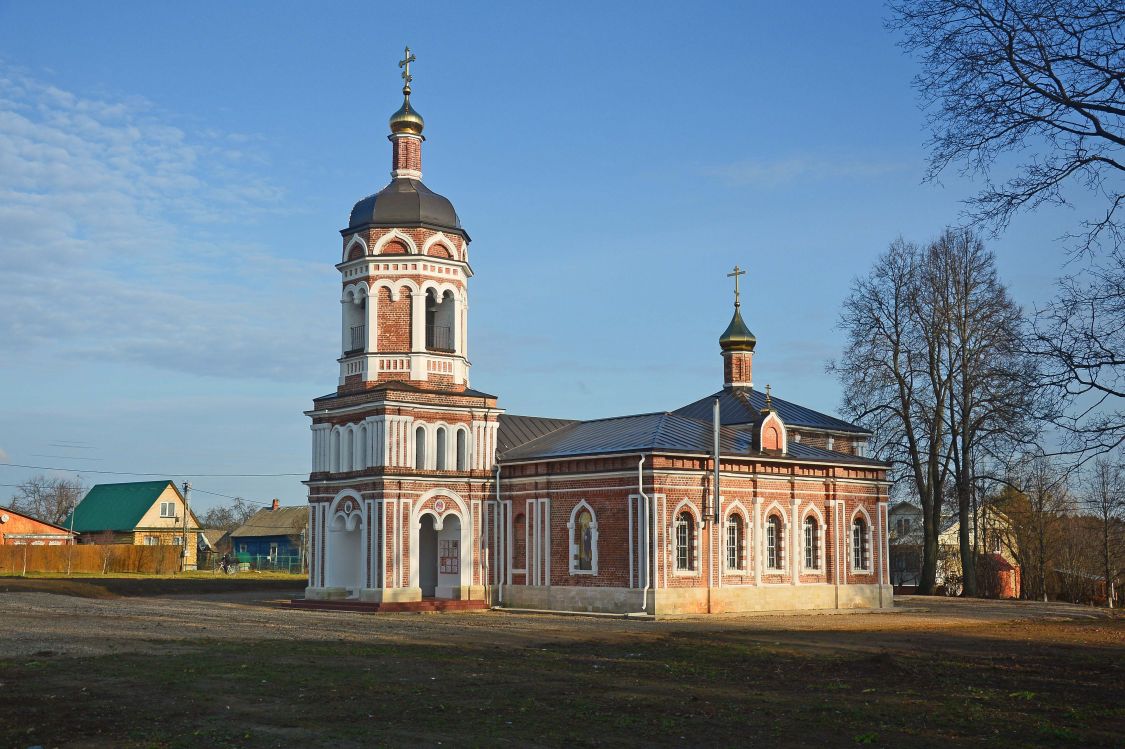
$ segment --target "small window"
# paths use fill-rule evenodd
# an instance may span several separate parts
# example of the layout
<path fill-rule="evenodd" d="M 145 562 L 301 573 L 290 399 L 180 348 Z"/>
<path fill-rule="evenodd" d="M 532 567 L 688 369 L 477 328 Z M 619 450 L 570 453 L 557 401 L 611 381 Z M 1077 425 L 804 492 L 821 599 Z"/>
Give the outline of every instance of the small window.
<path fill-rule="evenodd" d="M 178 546 L 183 545 L 183 540 L 182 536 L 175 536 L 173 539 L 173 545 L 177 545 Z"/>
<path fill-rule="evenodd" d="M 779 571 L 782 567 L 782 531 L 780 518 L 776 515 L 771 515 L 768 520 L 766 527 L 766 560 L 768 568 Z"/>
<path fill-rule="evenodd" d="M 869 565 L 869 553 L 867 535 L 867 523 L 861 518 L 856 518 L 853 523 L 852 530 L 852 538 L 853 568 L 859 570 L 867 570 Z"/>
<path fill-rule="evenodd" d="M 160 517 L 167 518 L 175 517 L 175 503 L 171 501 L 160 503 Z"/>
<path fill-rule="evenodd" d="M 576 512 L 573 518 L 571 527 L 572 561 L 572 571 L 579 572 L 594 572 L 594 566 L 596 535 L 596 527 L 592 512 L 584 507 Z"/>
<path fill-rule="evenodd" d="M 728 570 L 741 570 L 745 568 L 743 552 L 744 526 L 742 517 L 735 513 L 728 517 L 726 529 L 726 562 Z"/>
<path fill-rule="evenodd" d="M 269 559 L 274 562 L 276 562 L 278 557 L 278 543 L 270 543 L 269 552 Z"/>
<path fill-rule="evenodd" d="M 685 511 L 678 516 L 675 523 L 676 553 L 676 570 L 681 571 L 690 571 L 694 569 L 694 520 L 690 513 Z"/>
<path fill-rule="evenodd" d="M 243 543 L 239 544 L 239 553 L 247 553 L 247 544 Z"/>
<path fill-rule="evenodd" d="M 159 538 L 155 536 L 144 536 L 144 545 L 154 546 L 159 544 Z"/>
<path fill-rule="evenodd" d="M 446 447 L 447 437 L 446 439 L 447 430 L 443 427 L 438 427 L 436 431 L 435 462 L 436 470 L 446 470 Z"/>
<path fill-rule="evenodd" d="M 424 427 L 418 426 L 415 433 L 415 469 L 424 469 L 426 464 L 426 435 Z"/>
<path fill-rule="evenodd" d="M 819 540 L 818 525 L 816 519 L 810 516 L 804 520 L 804 545 L 805 569 L 819 569 Z"/>
<path fill-rule="evenodd" d="M 456 434 L 456 470 L 461 471 L 467 470 L 467 432 L 463 429 L 459 429 Z"/>

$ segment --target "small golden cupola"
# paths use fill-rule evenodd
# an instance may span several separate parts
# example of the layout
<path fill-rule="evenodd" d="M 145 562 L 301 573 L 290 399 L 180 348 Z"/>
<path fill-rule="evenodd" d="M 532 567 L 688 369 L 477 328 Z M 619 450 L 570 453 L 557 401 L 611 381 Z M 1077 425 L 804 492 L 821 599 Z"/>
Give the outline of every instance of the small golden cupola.
<path fill-rule="evenodd" d="M 748 328 L 740 313 L 739 276 L 745 275 L 745 271 L 736 266 L 728 276 L 735 279 L 734 312 L 730 323 L 719 339 L 724 361 L 724 387 L 752 387 L 751 368 L 753 352 L 756 346 L 756 338 Z"/>
<path fill-rule="evenodd" d="M 410 72 L 410 63 L 415 61 L 416 57 L 411 53 L 410 48 L 406 46 L 403 60 L 399 62 L 399 66 L 403 69 L 402 76 L 404 83 L 402 91 L 404 98 L 402 106 L 390 117 L 389 124 L 392 133 L 413 135 L 421 137 L 424 126 L 424 121 L 421 115 L 412 107 L 410 99 L 412 76 Z"/>

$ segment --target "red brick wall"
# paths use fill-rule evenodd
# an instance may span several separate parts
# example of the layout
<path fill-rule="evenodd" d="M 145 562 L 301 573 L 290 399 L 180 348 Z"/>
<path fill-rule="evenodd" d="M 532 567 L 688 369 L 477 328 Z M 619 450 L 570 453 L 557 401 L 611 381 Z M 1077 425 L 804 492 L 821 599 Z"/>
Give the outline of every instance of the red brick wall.
<path fill-rule="evenodd" d="M 378 307 L 377 311 L 378 327 L 378 351 L 383 352 L 409 352 L 411 348 L 411 295 L 403 289 L 397 301 L 392 301 L 389 290 L 381 287 L 378 291 Z"/>

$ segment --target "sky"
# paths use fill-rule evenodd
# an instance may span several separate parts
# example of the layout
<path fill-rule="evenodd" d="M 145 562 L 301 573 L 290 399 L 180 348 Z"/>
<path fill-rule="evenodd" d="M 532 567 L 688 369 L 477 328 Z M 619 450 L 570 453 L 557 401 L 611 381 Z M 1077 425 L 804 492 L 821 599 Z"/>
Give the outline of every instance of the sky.
<path fill-rule="evenodd" d="M 303 503 L 310 458 L 309 408 L 314 397 L 334 391 L 338 375 L 340 234 L 353 203 L 389 182 L 388 117 L 401 103 L 398 61 L 407 43 L 416 55 L 412 102 L 426 119 L 423 168 L 426 185 L 452 200 L 471 238 L 469 348 L 472 387 L 496 394 L 509 413 L 582 419 L 674 409 L 722 387 L 718 339 L 731 316 L 731 267 L 744 267 L 742 314 L 758 339 L 753 379 L 780 397 L 834 414 L 841 390 L 824 366 L 842 351 L 837 315 L 851 283 L 899 235 L 923 243 L 960 219 L 964 201 L 982 185 L 954 171 L 925 182 L 928 130 L 911 81 L 918 69 L 885 28 L 882 3 L 569 3 L 0 2 L 0 503 L 33 474 L 81 478 L 86 483 L 163 478 L 192 481 L 197 509 L 240 496 L 256 502 Z M 988 244 L 1014 297 L 1029 310 L 1047 301 L 1066 257 L 1059 238 L 1077 224 L 1074 209 L 1046 209 L 1022 216 Z"/>

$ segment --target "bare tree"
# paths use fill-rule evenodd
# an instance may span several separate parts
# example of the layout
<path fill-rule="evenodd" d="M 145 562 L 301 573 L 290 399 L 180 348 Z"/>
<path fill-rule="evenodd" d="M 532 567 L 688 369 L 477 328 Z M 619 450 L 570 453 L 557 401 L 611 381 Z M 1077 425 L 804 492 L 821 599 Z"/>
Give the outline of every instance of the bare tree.
<path fill-rule="evenodd" d="M 923 565 L 919 592 L 933 593 L 938 567 L 938 539 L 946 490 L 957 504 L 965 595 L 976 595 L 976 486 L 983 466 L 998 462 L 1013 444 L 1028 443 L 1034 436 L 1028 424 L 1032 411 L 1031 364 L 1023 349 L 1023 315 L 999 280 L 993 256 L 971 230 L 948 230 L 924 249 L 898 239 L 876 263 L 870 274 L 854 283 L 839 322 L 848 335 L 845 356 L 828 367 L 844 383 L 844 411 L 875 431 L 877 453 L 891 460 L 895 480 L 910 485 L 923 507 Z"/>
<path fill-rule="evenodd" d="M 920 59 L 921 69 L 914 82 L 928 111 L 932 131 L 930 177 L 935 178 L 952 164 L 960 164 L 963 172 L 986 177 L 989 185 L 971 200 L 973 218 L 1002 229 L 1018 211 L 1046 203 L 1067 204 L 1063 189 L 1072 186 L 1089 190 L 1105 199 L 1106 209 L 1084 223 L 1079 246 L 1089 249 L 1105 237 L 1118 247 L 1123 237 L 1120 213 L 1125 179 L 1125 6 L 1119 0 L 893 0 L 888 25 L 902 33 L 902 46 Z M 998 160 L 1012 155 L 1022 162 L 998 185 L 990 179 Z"/>
<path fill-rule="evenodd" d="M 19 485 L 11 504 L 12 509 L 22 512 L 44 521 L 60 525 L 86 493 L 86 488 L 79 479 L 49 478 L 43 475 L 37 475 Z"/>
<path fill-rule="evenodd" d="M 1113 608 L 1116 584 L 1123 571 L 1117 564 L 1125 555 L 1125 475 L 1120 464 L 1103 458 L 1095 462 L 1087 483 L 1084 499 L 1085 508 L 1092 513 L 1097 522 L 1097 543 L 1099 560 L 1106 587 L 1107 606 Z"/>
<path fill-rule="evenodd" d="M 1011 299 L 996 272 L 995 259 L 972 229 L 947 230 L 928 248 L 923 283 L 930 288 L 927 296 L 943 326 L 934 332 L 945 339 L 941 347 L 950 376 L 946 408 L 954 495 L 959 523 L 959 549 L 963 567 L 963 595 L 976 596 L 979 577 L 977 571 L 979 528 L 976 494 L 980 471 L 989 471 L 992 464 L 1003 464 L 1013 448 L 1031 443 L 1038 435 L 1032 428 L 1032 415 L 1036 411 L 1033 361 L 1024 351 L 1022 310 Z"/>
<path fill-rule="evenodd" d="M 217 505 L 207 510 L 200 518 L 202 527 L 215 529 L 232 530 L 243 524 L 260 509 L 241 497 L 236 497 L 230 505 Z"/>
<path fill-rule="evenodd" d="M 943 336 L 935 335 L 934 308 L 923 301 L 924 289 L 919 280 L 925 253 L 916 245 L 899 239 L 878 259 L 868 275 L 854 281 L 849 296 L 845 299 L 838 326 L 847 334 L 844 357 L 829 364 L 828 371 L 839 377 L 844 389 L 843 410 L 875 432 L 875 453 L 891 462 L 893 480 L 909 485 L 920 501 L 923 517 L 922 549 L 923 561 L 918 592 L 931 595 L 935 588 L 943 491 L 950 465 L 944 409 L 951 385 L 949 371 L 944 367 Z"/>

